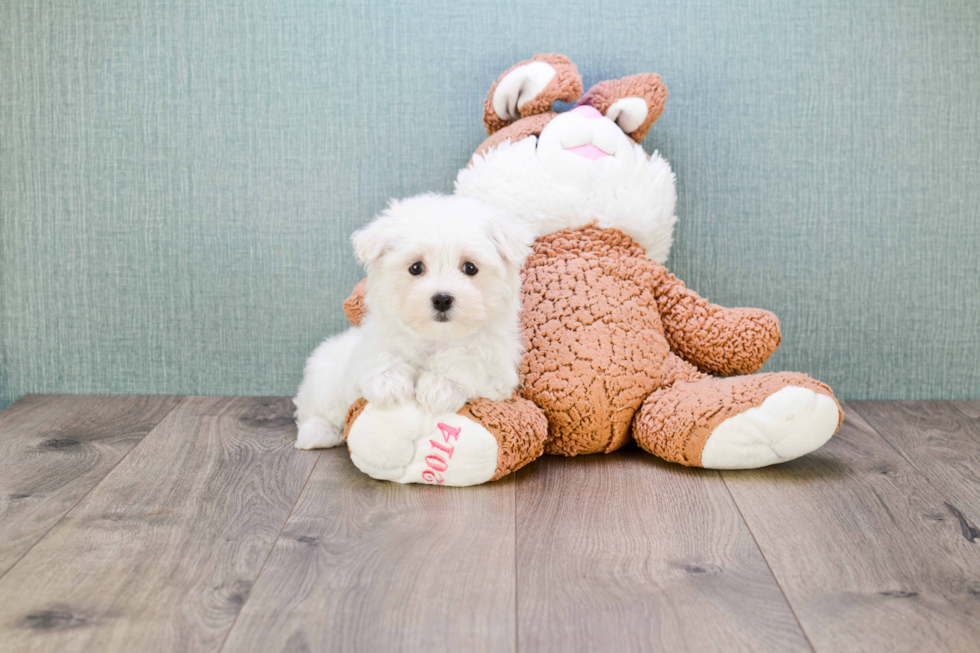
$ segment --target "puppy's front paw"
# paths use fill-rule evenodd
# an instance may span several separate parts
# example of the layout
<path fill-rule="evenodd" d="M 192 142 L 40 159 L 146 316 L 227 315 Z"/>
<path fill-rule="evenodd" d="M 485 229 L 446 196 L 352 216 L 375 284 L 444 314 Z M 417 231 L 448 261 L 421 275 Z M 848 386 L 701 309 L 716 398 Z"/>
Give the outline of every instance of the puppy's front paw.
<path fill-rule="evenodd" d="M 443 376 L 427 373 L 420 377 L 415 389 L 415 397 L 418 403 L 429 412 L 434 414 L 449 413 L 454 413 L 464 406 L 469 397 L 467 392 L 461 385 Z"/>
<path fill-rule="evenodd" d="M 311 416 L 299 426 L 295 448 L 304 450 L 335 447 L 343 442 L 343 430 L 316 416 Z"/>
<path fill-rule="evenodd" d="M 379 374 L 368 377 L 362 381 L 361 386 L 364 398 L 369 402 L 376 405 L 380 408 L 389 407 L 402 404 L 411 400 L 415 391 L 413 379 L 403 372 L 393 369 L 389 369 Z"/>

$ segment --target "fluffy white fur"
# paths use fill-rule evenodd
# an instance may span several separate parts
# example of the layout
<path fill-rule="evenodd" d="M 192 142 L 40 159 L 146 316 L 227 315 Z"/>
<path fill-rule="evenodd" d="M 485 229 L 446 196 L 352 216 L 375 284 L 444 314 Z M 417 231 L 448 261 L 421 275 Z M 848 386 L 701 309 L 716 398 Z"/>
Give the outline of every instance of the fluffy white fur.
<path fill-rule="evenodd" d="M 366 316 L 362 324 L 322 343 L 308 360 L 295 402 L 299 432 L 296 447 L 306 449 L 340 445 L 346 410 L 360 396 L 379 409 L 414 402 L 431 414 L 453 413 L 471 398 L 484 397 L 496 400 L 508 400 L 518 383 L 517 368 L 523 353 L 519 335 L 520 272 L 534 236 L 504 210 L 470 198 L 430 194 L 392 203 L 378 218 L 352 236 L 355 253 L 367 269 Z M 441 293 L 453 296 L 451 310 L 441 313 L 433 306 L 433 297 Z M 423 274 L 413 275 L 409 270 L 415 262 L 423 263 Z M 478 268 L 475 276 L 463 273 L 467 261 Z"/>
<path fill-rule="evenodd" d="M 672 242 L 676 199 L 675 178 L 668 163 L 656 152 L 648 158 L 640 145 L 633 145 L 633 161 L 624 161 L 620 155 L 589 161 L 566 152 L 561 160 L 548 151 L 548 156 L 539 156 L 538 139 L 532 136 L 514 143 L 507 141 L 481 155 L 475 155 L 472 164 L 458 173 L 455 189 L 457 195 L 475 198 L 505 208 L 538 236 L 594 223 L 601 228 L 616 228 L 633 237 L 646 251 L 648 258 L 661 262 L 667 260 Z M 558 121 L 557 117 L 545 131 Z"/>

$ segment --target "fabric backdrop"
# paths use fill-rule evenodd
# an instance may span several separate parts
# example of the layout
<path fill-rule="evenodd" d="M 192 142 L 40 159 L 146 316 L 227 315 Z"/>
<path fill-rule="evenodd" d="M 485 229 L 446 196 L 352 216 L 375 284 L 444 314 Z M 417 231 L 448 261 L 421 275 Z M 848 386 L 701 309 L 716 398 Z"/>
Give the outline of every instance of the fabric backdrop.
<path fill-rule="evenodd" d="M 689 285 L 718 304 L 766 307 L 780 316 L 785 341 L 766 369 L 804 371 L 831 384 L 843 399 L 980 397 L 980 4 L 974 0 L 829 0 L 688 0 L 672 2 L 522 0 L 518 1 L 148 0 L 13 0 L 0 7 L 0 406 L 27 392 L 292 394 L 305 357 L 322 338 L 345 326 L 340 304 L 360 276 L 347 239 L 392 197 L 451 189 L 454 176 L 483 138 L 480 107 L 491 82 L 510 65 L 541 51 L 567 53 L 578 65 L 586 84 L 645 71 L 661 73 L 672 96 L 644 146 L 662 151 L 679 176 L 678 228 L 669 266 Z"/>

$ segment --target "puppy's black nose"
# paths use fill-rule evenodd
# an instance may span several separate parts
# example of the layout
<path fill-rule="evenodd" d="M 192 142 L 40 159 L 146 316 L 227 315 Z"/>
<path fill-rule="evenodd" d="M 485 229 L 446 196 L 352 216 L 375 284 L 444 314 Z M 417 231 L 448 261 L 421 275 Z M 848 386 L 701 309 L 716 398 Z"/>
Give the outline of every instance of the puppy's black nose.
<path fill-rule="evenodd" d="M 433 295 L 431 299 L 433 307 L 438 311 L 444 313 L 450 309 L 454 300 L 453 296 L 445 293 L 438 293 L 440 294 Z"/>

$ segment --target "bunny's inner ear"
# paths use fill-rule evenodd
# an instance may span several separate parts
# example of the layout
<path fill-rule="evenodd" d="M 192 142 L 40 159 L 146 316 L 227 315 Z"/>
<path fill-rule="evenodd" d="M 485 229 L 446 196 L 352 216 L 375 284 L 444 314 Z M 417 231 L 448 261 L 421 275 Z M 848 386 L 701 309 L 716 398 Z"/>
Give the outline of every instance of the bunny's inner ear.
<path fill-rule="evenodd" d="M 578 100 L 577 105 L 589 105 L 600 111 L 603 115 L 617 123 L 623 131 L 635 141 L 640 142 L 647 134 L 652 125 L 662 113 L 667 96 L 667 90 L 659 75 L 646 73 L 620 79 L 601 82 L 595 85 Z"/>
<path fill-rule="evenodd" d="M 561 54 L 538 54 L 530 60 L 518 63 L 499 77 L 490 90 L 484 106 L 484 122 L 490 135 L 510 123 L 522 118 L 549 111 L 554 101 L 559 100 L 570 102 L 578 98 L 582 92 L 581 78 L 575 65 Z"/>
<path fill-rule="evenodd" d="M 521 117 L 520 112 L 526 102 L 535 98 L 555 76 L 555 70 L 548 64 L 538 61 L 534 61 L 517 68 L 508 73 L 500 80 L 492 97 L 492 106 L 495 113 L 500 120 L 507 122 L 515 121 Z"/>
<path fill-rule="evenodd" d="M 622 130 L 628 134 L 635 132 L 643 123 L 646 119 L 648 114 L 648 108 L 647 103 L 643 98 L 634 96 L 620 99 L 613 103 L 606 111 L 606 117 L 617 123 Z"/>

